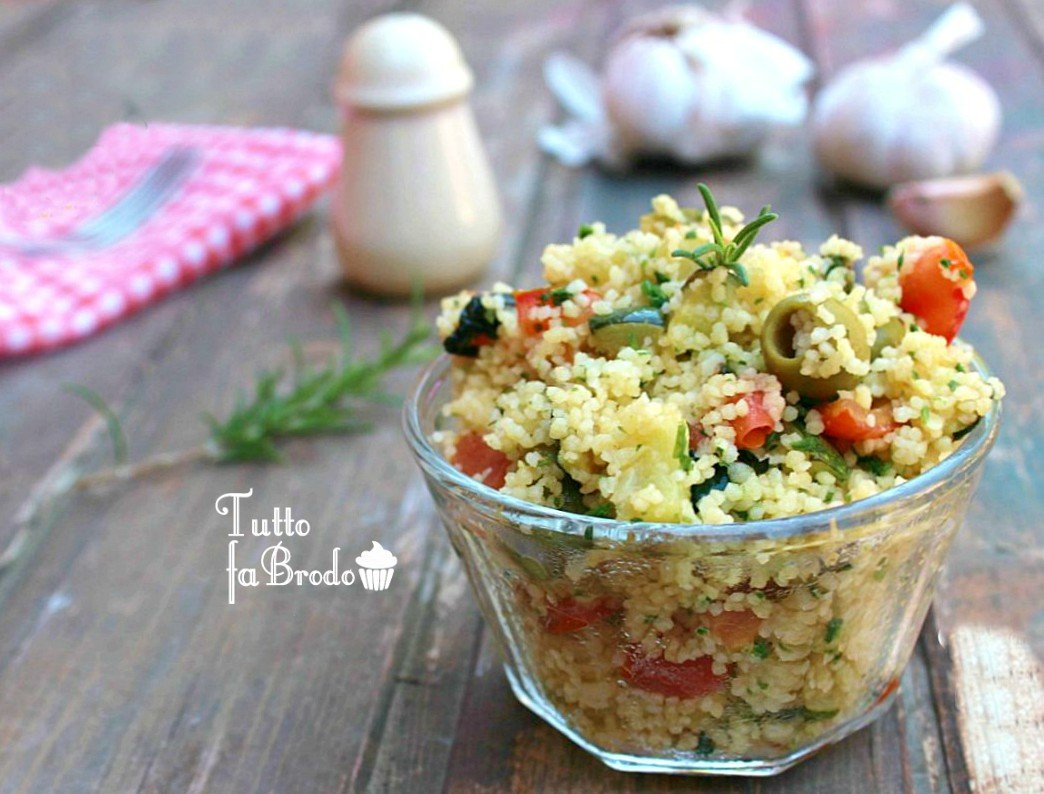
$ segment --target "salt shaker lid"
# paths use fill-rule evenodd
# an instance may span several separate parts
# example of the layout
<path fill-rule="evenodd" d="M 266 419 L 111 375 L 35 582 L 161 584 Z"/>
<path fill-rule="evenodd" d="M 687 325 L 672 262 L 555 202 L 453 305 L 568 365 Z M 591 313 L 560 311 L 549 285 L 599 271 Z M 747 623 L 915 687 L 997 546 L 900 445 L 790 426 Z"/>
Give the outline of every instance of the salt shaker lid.
<path fill-rule="evenodd" d="M 427 17 L 412 13 L 391 13 L 376 17 L 363 25 L 348 39 L 343 50 L 341 68 L 335 91 L 339 101 L 356 107 L 380 110 L 390 110 L 421 106 L 450 100 L 468 94 L 473 84 L 473 76 L 454 38 L 443 26 Z"/>

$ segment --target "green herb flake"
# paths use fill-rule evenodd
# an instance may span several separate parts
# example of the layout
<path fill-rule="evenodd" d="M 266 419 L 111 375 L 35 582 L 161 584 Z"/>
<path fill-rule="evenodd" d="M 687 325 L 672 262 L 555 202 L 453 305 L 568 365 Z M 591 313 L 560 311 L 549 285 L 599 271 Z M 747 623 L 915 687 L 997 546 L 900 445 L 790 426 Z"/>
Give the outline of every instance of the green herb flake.
<path fill-rule="evenodd" d="M 770 655 L 772 648 L 771 643 L 764 638 L 759 637 L 755 639 L 751 652 L 754 656 L 760 659 L 765 659 Z"/>
<path fill-rule="evenodd" d="M 840 483 L 847 482 L 850 474 L 850 470 L 842 455 L 831 445 L 821 437 L 809 434 L 798 427 L 803 436 L 791 445 L 792 449 L 804 452 L 814 459 L 824 464 Z"/>
<path fill-rule="evenodd" d="M 930 419 L 930 411 L 927 406 L 923 406 L 920 411 L 920 418 L 922 423 L 927 423 Z"/>
<path fill-rule="evenodd" d="M 833 643 L 839 635 L 842 627 L 843 621 L 841 618 L 833 618 L 827 623 L 824 638 L 826 643 L 829 644 Z"/>
<path fill-rule="evenodd" d="M 709 628 L 701 626 L 696 629 L 696 633 L 701 636 L 705 636 L 705 635 L 709 634 Z"/>
<path fill-rule="evenodd" d="M 871 455 L 867 456 L 860 456 L 857 460 L 857 465 L 863 469 L 878 477 L 887 475 L 891 471 L 892 467 L 891 462 L 882 460 L 874 456 Z"/>
<path fill-rule="evenodd" d="M 559 306 L 574 297 L 573 293 L 567 288 L 557 288 L 552 290 L 548 293 L 548 297 L 554 306 Z"/>
<path fill-rule="evenodd" d="M 679 424 L 676 434 L 674 450 L 674 456 L 680 461 L 682 469 L 686 472 L 691 471 L 693 465 L 693 461 L 689 454 L 689 432 L 687 424 L 683 422 Z"/>
<path fill-rule="evenodd" d="M 956 380 L 951 379 L 948 383 L 948 387 L 951 392 L 955 392 L 959 385 Z"/>
<path fill-rule="evenodd" d="M 590 225 L 586 224 L 582 224 L 579 228 L 577 233 L 577 237 L 582 240 L 594 233 L 594 228 Z"/>
<path fill-rule="evenodd" d="M 644 280 L 641 284 L 642 291 L 648 300 L 651 306 L 658 309 L 670 300 L 660 285 L 649 280 Z"/>
<path fill-rule="evenodd" d="M 956 372 L 965 373 L 967 369 L 961 364 L 959 363 L 955 365 Z"/>
<path fill-rule="evenodd" d="M 716 746 L 713 740 L 703 730 L 699 734 L 698 742 L 694 751 L 699 755 L 706 756 L 714 752 Z"/>

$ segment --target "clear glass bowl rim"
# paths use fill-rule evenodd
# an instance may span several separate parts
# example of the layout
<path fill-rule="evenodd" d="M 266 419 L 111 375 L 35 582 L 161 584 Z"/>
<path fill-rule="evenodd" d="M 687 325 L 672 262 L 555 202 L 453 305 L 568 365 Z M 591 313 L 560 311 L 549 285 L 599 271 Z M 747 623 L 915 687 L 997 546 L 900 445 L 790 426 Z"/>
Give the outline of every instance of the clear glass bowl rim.
<path fill-rule="evenodd" d="M 478 482 L 452 466 L 434 446 L 423 430 L 419 409 L 425 395 L 442 384 L 442 379 L 448 376 L 452 363 L 450 355 L 442 354 L 423 368 L 403 407 L 403 429 L 407 442 L 423 469 L 436 478 L 453 483 L 479 502 L 487 504 L 514 521 L 569 535 L 578 535 L 588 526 L 596 537 L 629 538 L 636 541 L 650 536 L 661 540 L 666 536 L 712 542 L 735 542 L 747 540 L 793 538 L 826 530 L 865 525 L 879 514 L 915 505 L 952 478 L 981 463 L 997 436 L 1001 410 L 1000 404 L 996 399 L 990 410 L 966 437 L 954 453 L 924 473 L 888 490 L 844 505 L 789 517 L 723 524 L 688 524 L 623 521 L 571 513 L 517 499 Z M 977 354 L 972 364 L 985 378 L 992 374 Z"/>

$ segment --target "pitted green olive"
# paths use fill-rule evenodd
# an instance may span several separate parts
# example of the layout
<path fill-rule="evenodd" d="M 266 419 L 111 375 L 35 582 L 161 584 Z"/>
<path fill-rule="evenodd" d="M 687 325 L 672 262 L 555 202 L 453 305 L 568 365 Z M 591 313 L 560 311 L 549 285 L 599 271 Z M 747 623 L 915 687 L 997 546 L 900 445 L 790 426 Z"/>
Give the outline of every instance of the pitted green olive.
<path fill-rule="evenodd" d="M 794 344 L 795 329 L 791 319 L 799 312 L 806 312 L 817 326 L 827 327 L 816 313 L 818 307 L 806 293 L 787 297 L 775 306 L 766 319 L 761 336 L 762 349 L 767 370 L 779 379 L 785 390 L 797 391 L 801 396 L 817 400 L 830 400 L 841 390 L 855 388 L 861 377 L 844 370 L 827 377 L 815 377 L 800 373 L 802 356 L 795 355 Z M 834 316 L 835 323 L 844 326 L 847 337 L 857 357 L 866 361 L 870 360 L 871 350 L 865 329 L 856 314 L 837 300 L 830 298 L 820 304 Z"/>
<path fill-rule="evenodd" d="M 876 359 L 880 354 L 884 347 L 897 347 L 901 343 L 907 332 L 907 326 L 897 317 L 890 319 L 884 326 L 877 329 L 874 343 L 871 352 L 871 360 Z"/>

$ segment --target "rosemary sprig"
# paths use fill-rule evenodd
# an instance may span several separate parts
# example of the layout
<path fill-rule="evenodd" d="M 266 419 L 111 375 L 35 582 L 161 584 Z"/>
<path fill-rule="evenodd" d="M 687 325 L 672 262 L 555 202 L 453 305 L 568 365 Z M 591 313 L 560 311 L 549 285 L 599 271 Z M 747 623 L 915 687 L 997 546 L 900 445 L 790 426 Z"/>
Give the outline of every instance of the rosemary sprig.
<path fill-rule="evenodd" d="M 421 345 L 429 334 L 427 324 L 417 316 L 404 337 L 395 344 L 387 334 L 382 335 L 380 353 L 371 360 L 354 360 L 352 352 L 352 339 L 347 313 L 337 304 L 336 310 L 340 341 L 340 355 L 318 369 L 308 367 L 299 352 L 295 357 L 295 366 L 288 388 L 279 388 L 287 379 L 284 371 L 262 372 L 257 378 L 252 399 L 239 395 L 231 413 L 223 421 L 207 414 L 206 419 L 210 427 L 210 442 L 217 462 L 275 461 L 280 459 L 277 443 L 287 437 L 365 431 L 371 425 L 357 416 L 358 401 L 389 402 L 395 398 L 380 390 L 381 379 L 391 369 L 429 359 L 434 349 Z"/>
<path fill-rule="evenodd" d="M 365 431 L 372 426 L 359 415 L 359 409 L 368 404 L 395 402 L 398 398 L 381 390 L 382 378 L 396 368 L 428 360 L 438 352 L 435 346 L 424 344 L 430 333 L 417 295 L 411 327 L 397 343 L 386 333 L 382 335 L 379 353 L 371 358 L 355 358 L 347 313 L 339 304 L 334 307 L 339 333 L 339 350 L 322 365 L 310 367 L 299 344 L 291 343 L 294 363 L 289 373 L 284 370 L 264 371 L 257 376 L 250 395 L 238 394 L 231 412 L 223 420 L 209 414 L 204 417 L 210 430 L 207 442 L 188 450 L 160 453 L 147 459 L 80 476 L 75 486 L 83 489 L 131 479 L 200 460 L 218 463 L 280 461 L 279 442 L 291 437 Z M 69 391 L 83 398 L 105 418 L 119 464 L 123 460 L 126 443 L 118 418 L 99 395 L 84 387 L 68 387 Z"/>
<path fill-rule="evenodd" d="M 725 241 L 722 221 L 717 203 L 707 185 L 700 183 L 698 189 L 705 203 L 709 226 L 713 237 L 713 242 L 702 245 L 692 250 L 679 249 L 672 252 L 673 257 L 689 259 L 695 263 L 701 272 L 711 271 L 717 268 L 725 268 L 729 273 L 729 277 L 742 286 L 749 286 L 749 280 L 746 270 L 739 260 L 742 255 L 753 242 L 761 227 L 777 219 L 778 215 L 772 212 L 769 205 L 763 206 L 754 220 L 742 227 L 729 243 Z"/>

